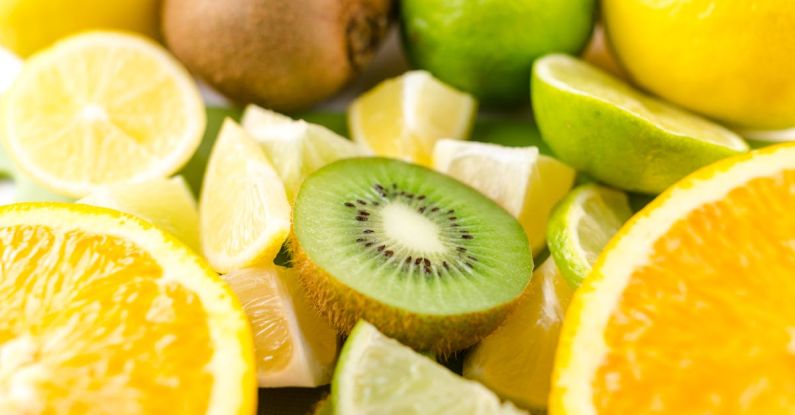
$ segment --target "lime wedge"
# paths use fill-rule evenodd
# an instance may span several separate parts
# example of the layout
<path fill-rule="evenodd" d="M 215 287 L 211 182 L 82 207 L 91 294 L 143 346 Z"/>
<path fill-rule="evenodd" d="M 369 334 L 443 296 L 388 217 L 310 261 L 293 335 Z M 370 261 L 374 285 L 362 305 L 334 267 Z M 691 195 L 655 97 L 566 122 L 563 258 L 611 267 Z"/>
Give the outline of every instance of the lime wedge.
<path fill-rule="evenodd" d="M 497 396 L 479 383 L 462 378 L 432 360 L 385 336 L 367 322 L 361 320 L 354 328 L 344 346 L 332 383 L 332 400 L 336 413 L 349 415 L 370 414 L 386 415 L 395 414 L 407 415 L 418 414 L 426 415 L 443 414 L 473 415 L 502 414 L 526 414 L 511 404 L 503 404 Z"/>
<path fill-rule="evenodd" d="M 565 55 L 552 54 L 538 60 L 534 65 L 532 77 L 532 97 L 535 116 L 544 139 L 563 161 L 605 183 L 622 189 L 647 193 L 658 193 L 689 173 L 714 161 L 748 150 L 748 145 L 736 134 L 718 125 L 637 91 L 625 83 L 582 61 Z"/>
<path fill-rule="evenodd" d="M 550 219 L 547 234 L 550 253 L 566 279 L 573 287 L 577 287 L 590 272 L 592 266 L 606 244 L 619 229 L 632 215 L 627 196 L 622 192 L 593 184 L 588 184 L 576 188 L 556 207 Z"/>

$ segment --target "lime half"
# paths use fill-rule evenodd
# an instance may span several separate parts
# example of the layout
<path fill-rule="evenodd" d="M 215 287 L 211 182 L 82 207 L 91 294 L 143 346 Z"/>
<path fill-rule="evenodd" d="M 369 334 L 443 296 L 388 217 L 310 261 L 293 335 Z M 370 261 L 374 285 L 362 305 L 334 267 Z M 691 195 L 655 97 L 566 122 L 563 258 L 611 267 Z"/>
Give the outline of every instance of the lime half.
<path fill-rule="evenodd" d="M 536 119 L 544 139 L 563 161 L 605 183 L 622 189 L 647 193 L 658 193 L 694 170 L 720 159 L 748 150 L 748 145 L 737 135 L 725 128 L 641 93 L 625 83 L 582 61 L 565 55 L 552 54 L 538 60 L 534 66 L 532 77 L 532 99 Z"/>
<path fill-rule="evenodd" d="M 593 184 L 588 184 L 576 188 L 558 205 L 551 216 L 547 232 L 549 250 L 564 277 L 573 287 L 577 287 L 589 273 L 593 264 L 604 247 L 616 232 L 632 215 L 627 196 L 622 192 Z"/>
<path fill-rule="evenodd" d="M 480 384 L 460 377 L 434 361 L 385 336 L 367 322 L 361 320 L 353 330 L 344 347 L 336 369 L 332 385 L 332 401 L 336 413 L 350 415 L 376 414 L 381 415 L 399 414 L 404 415 L 421 414 L 425 415 L 444 414 L 472 415 L 503 414 L 526 414 L 509 403 L 503 404 L 495 394 Z"/>

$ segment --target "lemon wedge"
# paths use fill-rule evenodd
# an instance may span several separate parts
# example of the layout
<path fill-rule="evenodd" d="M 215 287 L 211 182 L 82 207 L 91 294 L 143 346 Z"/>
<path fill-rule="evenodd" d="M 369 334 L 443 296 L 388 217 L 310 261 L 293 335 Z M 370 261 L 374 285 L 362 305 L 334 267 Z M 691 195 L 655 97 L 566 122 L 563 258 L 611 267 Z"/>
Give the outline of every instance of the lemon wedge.
<path fill-rule="evenodd" d="M 290 269 L 276 266 L 237 270 L 223 276 L 240 300 L 253 329 L 256 354 L 257 375 L 260 387 L 315 387 L 330 383 L 338 348 L 337 332 L 326 324 L 310 305 L 294 271 Z"/>
<path fill-rule="evenodd" d="M 321 167 L 339 159 L 366 155 L 366 151 L 356 144 L 338 135 L 325 127 L 300 120 L 294 120 L 284 115 L 264 109 L 254 105 L 248 105 L 240 122 L 245 130 L 260 143 L 285 185 L 285 189 L 289 200 L 293 201 L 302 182 L 310 174 Z"/>
<path fill-rule="evenodd" d="M 425 71 L 411 71 L 397 78 L 387 80 L 359 97 L 349 109 L 349 118 L 350 130 L 354 141 L 361 143 L 375 154 L 409 161 L 429 166 L 435 142 L 442 138 L 466 139 L 469 135 L 476 115 L 477 103 L 473 97 L 444 84 Z"/>
<path fill-rule="evenodd" d="M 539 253 L 544 247 L 546 235 L 546 227 L 552 208 L 566 195 L 573 184 L 576 173 L 572 168 L 549 156 L 541 155 L 536 147 L 508 147 L 492 144 L 446 139 L 442 139 L 436 145 L 433 155 L 433 167 L 439 171 L 450 175 L 490 197 L 518 219 L 526 233 L 534 255 Z"/>
<path fill-rule="evenodd" d="M 289 233 L 291 211 L 282 181 L 260 147 L 246 131 L 231 119 L 227 119 L 224 123 L 209 158 L 199 201 L 200 237 L 203 252 L 215 270 L 224 273 L 243 268 L 272 262 Z"/>

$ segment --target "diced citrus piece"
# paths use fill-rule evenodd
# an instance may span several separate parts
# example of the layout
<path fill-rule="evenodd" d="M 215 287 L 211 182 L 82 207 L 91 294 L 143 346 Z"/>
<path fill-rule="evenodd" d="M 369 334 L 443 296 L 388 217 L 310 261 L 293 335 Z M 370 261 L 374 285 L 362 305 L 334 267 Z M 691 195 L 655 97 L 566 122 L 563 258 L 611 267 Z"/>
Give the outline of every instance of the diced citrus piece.
<path fill-rule="evenodd" d="M 503 325 L 477 345 L 466 358 L 463 371 L 464 376 L 481 382 L 501 396 L 525 408 L 537 410 L 545 410 L 550 389 L 550 379 L 560 328 L 573 291 L 561 274 L 551 256 L 535 271 L 527 297 L 508 318 Z"/>
<path fill-rule="evenodd" d="M 271 263 L 289 234 L 291 209 L 286 196 L 284 186 L 272 165 L 256 142 L 234 121 L 227 119 L 222 127 L 209 159 L 200 197 L 200 238 L 203 252 L 215 270 L 222 273 L 251 266 Z"/>
<path fill-rule="evenodd" d="M 547 231 L 549 250 L 567 281 L 574 287 L 578 287 L 581 282 L 590 272 L 599 254 L 619 228 L 633 215 L 627 195 L 620 191 L 594 184 L 587 184 L 579 187 L 573 191 L 560 202 L 552 214 Z"/>
<path fill-rule="evenodd" d="M 81 197 L 104 185 L 125 182 L 137 182 L 170 176 L 186 163 L 198 146 L 205 126 L 205 115 L 198 89 L 187 71 L 158 44 L 135 35 L 110 32 L 90 32 L 65 39 L 30 58 L 4 98 L 4 139 L 9 156 L 16 166 L 38 183 L 55 192 L 75 197 Z"/>
<path fill-rule="evenodd" d="M 244 129 L 259 142 L 284 183 L 289 201 L 294 199 L 303 180 L 314 171 L 330 163 L 339 159 L 366 155 L 366 151 L 356 144 L 336 134 L 327 128 L 300 120 L 296 121 L 286 116 L 249 104 L 245 111 L 241 122 Z"/>
<path fill-rule="evenodd" d="M 508 147 L 492 144 L 443 139 L 436 144 L 433 156 L 434 168 L 455 178 L 471 186 L 495 201 L 517 218 L 524 228 L 534 254 L 538 254 L 544 248 L 547 222 L 550 213 L 555 204 L 567 194 L 573 184 L 576 173 L 573 169 L 551 157 L 539 154 L 539 150 L 534 147 Z"/>
<path fill-rule="evenodd" d="M 795 267 L 795 217 L 791 213 L 795 200 L 795 145 L 782 145 L 759 150 L 708 166 L 682 180 L 633 217 L 611 240 L 574 296 L 564 323 L 556 359 L 550 406 L 551 414 L 788 414 L 795 413 L 795 284 L 792 271 Z"/>
<path fill-rule="evenodd" d="M 290 269 L 276 266 L 237 270 L 223 276 L 240 300 L 252 326 L 256 353 L 257 374 L 260 387 L 314 387 L 329 384 L 338 348 L 337 334 L 316 312 L 310 305 L 294 271 Z"/>
<path fill-rule="evenodd" d="M 383 335 L 373 326 L 362 320 L 355 326 L 345 344 L 336 369 L 332 385 L 332 402 L 335 413 L 355 415 L 375 414 L 384 415 L 436 415 L 451 414 L 470 415 L 527 414 L 508 403 L 501 403 L 497 396 L 479 383 L 462 378 L 429 358 Z"/>
<path fill-rule="evenodd" d="M 161 229 L 170 233 L 178 238 L 196 252 L 200 252 L 198 227 L 199 223 L 196 202 L 185 181 L 181 176 L 168 179 L 156 179 L 140 183 L 111 185 L 100 189 L 81 199 L 78 203 L 104 207 L 132 214 L 148 221 Z"/>
<path fill-rule="evenodd" d="M 136 217 L 113 210 L 77 204 L 51 203 L 14 204 L 0 208 L 0 255 L 4 260 L 0 276 L 0 357 L 0 414 L 75 414 L 100 413 L 149 414 L 252 414 L 256 407 L 256 388 L 251 333 L 244 314 L 231 291 L 204 261 L 172 237 Z"/>
<path fill-rule="evenodd" d="M 469 95 L 454 89 L 440 82 L 424 71 L 411 71 L 397 78 L 384 81 L 373 89 L 360 96 L 349 109 L 349 121 L 352 138 L 378 155 L 401 159 L 429 166 L 435 142 L 441 138 L 467 139 L 476 115 L 477 102 Z"/>

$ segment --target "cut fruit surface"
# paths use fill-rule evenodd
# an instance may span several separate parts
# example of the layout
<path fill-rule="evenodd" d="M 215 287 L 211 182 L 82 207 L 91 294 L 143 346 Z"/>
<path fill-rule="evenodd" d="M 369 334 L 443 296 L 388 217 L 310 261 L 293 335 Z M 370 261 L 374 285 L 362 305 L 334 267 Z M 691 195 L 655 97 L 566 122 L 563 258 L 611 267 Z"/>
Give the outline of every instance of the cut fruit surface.
<path fill-rule="evenodd" d="M 593 265 L 604 247 L 618 230 L 633 215 L 626 193 L 593 184 L 587 184 L 579 187 L 570 193 L 555 209 L 547 229 L 549 249 L 563 275 L 573 287 L 577 287 L 590 272 Z"/>
<path fill-rule="evenodd" d="M 283 185 L 272 165 L 256 142 L 234 121 L 227 119 L 222 127 L 209 159 L 200 197 L 200 234 L 202 250 L 215 270 L 222 273 L 260 264 L 270 264 L 286 239 L 290 229 L 290 208 Z"/>
<path fill-rule="evenodd" d="M 243 312 L 233 294 L 202 260 L 174 238 L 133 216 L 107 209 L 77 204 L 35 203 L 0 207 L 0 249 L 3 259 L 3 270 L 0 274 L 0 348 L 0 414 L 166 413 L 193 414 L 252 414 L 257 406 L 251 334 Z"/>
<path fill-rule="evenodd" d="M 186 182 L 181 176 L 168 179 L 156 179 L 140 183 L 128 184 L 120 184 L 104 187 L 79 200 L 78 203 L 109 208 L 132 214 L 148 221 L 161 229 L 174 235 L 196 252 L 200 252 L 198 227 L 199 222 L 196 202 Z"/>
<path fill-rule="evenodd" d="M 553 259 L 549 257 L 535 272 L 526 298 L 496 331 L 484 339 L 467 355 L 463 369 L 464 376 L 481 382 L 502 397 L 528 409 L 541 410 L 546 409 L 550 386 L 550 382 L 555 352 L 564 315 L 573 294 L 573 290 L 562 276 Z"/>
<path fill-rule="evenodd" d="M 296 201 L 294 213 L 294 258 L 304 284 L 317 308 L 339 331 L 348 332 L 360 318 L 366 318 L 386 333 L 418 349 L 448 352 L 472 345 L 499 325 L 528 284 L 532 271 L 532 257 L 521 225 L 502 208 L 476 191 L 447 176 L 416 165 L 385 158 L 357 158 L 338 161 L 319 170 L 305 181 Z"/>
<path fill-rule="evenodd" d="M 66 39 L 30 58 L 5 97 L 3 136 L 9 156 L 17 166 L 38 183 L 55 192 L 75 197 L 81 197 L 103 185 L 125 182 L 137 182 L 170 176 L 186 163 L 199 144 L 205 125 L 205 115 L 198 89 L 187 71 L 161 47 L 153 42 L 134 35 L 110 32 L 89 32 Z"/>
<path fill-rule="evenodd" d="M 535 62 L 532 77 L 532 95 L 535 117 L 544 139 L 563 161 L 605 183 L 622 189 L 648 193 L 658 193 L 691 172 L 710 163 L 748 150 L 748 145 L 737 135 L 718 125 L 641 93 L 622 81 L 578 59 L 553 53 Z"/>
<path fill-rule="evenodd" d="M 496 202 L 520 221 L 526 233 L 534 255 L 544 249 L 547 224 L 550 212 L 557 202 L 567 194 L 574 181 L 576 173 L 573 169 L 551 157 L 539 154 L 539 150 L 534 147 L 513 148 L 492 144 L 443 139 L 436 144 L 433 160 L 434 168 L 471 186 Z"/>
<path fill-rule="evenodd" d="M 365 321 L 360 321 L 344 345 L 339 364 L 336 369 L 332 386 L 332 402 L 336 413 L 355 415 L 421 415 L 434 415 L 451 414 L 470 415 L 527 414 L 508 403 L 501 403 L 497 396 L 479 383 L 464 379 L 434 361 L 383 335 L 376 328 Z"/>
<path fill-rule="evenodd" d="M 250 104 L 245 111 L 241 122 L 243 127 L 261 146 L 284 183 L 288 199 L 293 201 L 302 182 L 310 174 L 319 168 L 339 159 L 366 155 L 365 150 L 356 144 L 334 133 L 327 128 L 300 120 L 294 120 L 288 117 Z"/>
<path fill-rule="evenodd" d="M 456 90 L 440 82 L 424 71 L 411 71 L 395 79 L 386 80 L 354 101 L 349 110 L 349 119 L 350 129 L 353 139 L 377 155 L 405 160 L 428 166 L 430 165 L 434 145 L 440 138 L 463 139 L 468 138 L 477 111 L 477 102 L 469 95 Z"/>
<path fill-rule="evenodd" d="M 329 383 L 337 353 L 337 334 L 313 309 L 299 284 L 297 274 L 291 269 L 275 266 L 257 268 L 250 268 L 232 272 L 223 276 L 239 299 L 252 327 L 256 352 L 257 375 L 260 387 L 315 387 Z"/>
<path fill-rule="evenodd" d="M 795 280 L 791 277 L 795 262 L 795 223 L 790 211 L 795 202 L 795 145 L 780 145 L 719 162 L 688 176 L 635 215 L 612 239 L 574 297 L 565 320 L 557 355 L 551 400 L 551 414 L 681 413 L 690 414 L 787 414 L 795 412 L 795 335 Z"/>

